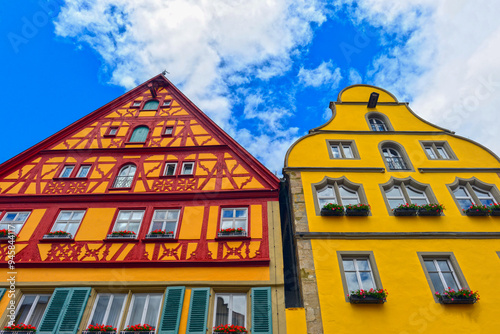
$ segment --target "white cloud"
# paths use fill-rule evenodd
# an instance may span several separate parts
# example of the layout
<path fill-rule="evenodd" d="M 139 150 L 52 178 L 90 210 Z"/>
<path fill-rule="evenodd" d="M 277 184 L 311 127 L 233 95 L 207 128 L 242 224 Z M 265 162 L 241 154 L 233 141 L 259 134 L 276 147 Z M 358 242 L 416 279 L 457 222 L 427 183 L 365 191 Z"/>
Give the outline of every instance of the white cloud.
<path fill-rule="evenodd" d="M 352 13 L 357 22 L 366 22 L 377 27 L 382 27 L 387 35 L 395 36 L 403 42 L 390 47 L 373 62 L 372 70 L 367 74 L 372 77 L 375 84 L 385 88 L 396 94 L 400 100 L 413 99 L 411 106 L 413 110 L 425 118 L 439 125 L 471 138 L 500 153 L 500 136 L 496 122 L 500 101 L 500 63 L 497 56 L 500 52 L 500 22 L 497 17 L 500 10 L 500 2 L 484 1 L 447 0 L 443 1 L 419 0 L 402 1 L 396 0 L 365 0 L 352 7 Z"/>
<path fill-rule="evenodd" d="M 349 74 L 348 78 L 349 82 L 349 85 L 360 84 L 364 81 L 363 80 L 360 74 L 356 69 L 352 68 L 349 69 Z"/>
<path fill-rule="evenodd" d="M 335 68 L 331 61 L 327 62 L 322 62 L 317 68 L 308 70 L 308 69 L 301 68 L 298 73 L 299 83 L 305 86 L 318 87 L 325 85 L 329 85 L 333 88 L 337 88 L 339 83 L 342 78 L 339 67 Z"/>
<path fill-rule="evenodd" d="M 60 36 L 71 38 L 96 50 L 103 60 L 106 69 L 111 75 L 111 83 L 130 89 L 167 68 L 169 79 L 178 85 L 180 89 L 216 122 L 227 131 L 234 134 L 238 131 L 234 106 L 239 100 L 233 93 L 235 86 L 244 85 L 254 80 L 266 80 L 283 75 L 291 69 L 292 58 L 298 49 L 307 45 L 313 37 L 313 26 L 321 25 L 326 19 L 323 6 L 320 0 L 267 0 L 237 0 L 233 1 L 215 0 L 208 1 L 198 0 L 152 0 L 146 1 L 124 0 L 67 0 L 56 20 L 56 33 Z M 249 115 L 245 109 L 245 116 L 262 120 L 274 125 L 281 116 L 285 122 L 290 115 L 288 110 L 268 107 L 256 109 Z M 283 138 L 282 129 L 278 128 L 257 134 L 263 141 Z M 267 165 L 273 165 L 276 157 L 263 155 L 259 149 L 249 150 Z"/>

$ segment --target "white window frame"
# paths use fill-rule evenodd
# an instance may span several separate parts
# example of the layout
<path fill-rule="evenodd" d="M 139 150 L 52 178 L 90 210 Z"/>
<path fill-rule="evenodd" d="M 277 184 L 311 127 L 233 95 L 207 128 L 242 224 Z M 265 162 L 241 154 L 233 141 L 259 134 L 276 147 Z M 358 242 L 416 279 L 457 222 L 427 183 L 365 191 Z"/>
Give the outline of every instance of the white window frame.
<path fill-rule="evenodd" d="M 339 185 L 336 183 L 334 184 L 328 184 L 324 187 L 320 189 L 316 190 L 316 193 L 319 207 L 322 208 L 321 201 L 323 199 L 332 199 L 333 201 L 328 203 L 340 204 L 338 205 L 343 205 L 344 199 L 348 199 L 348 198 L 352 199 L 354 197 L 345 197 L 347 196 L 342 197 L 340 193 L 340 188 L 343 188 L 349 192 L 355 192 L 356 194 L 357 200 L 357 204 L 361 204 L 361 200 L 359 195 L 359 191 L 346 186 L 343 184 Z M 333 189 L 334 197 L 327 197 L 329 196 L 321 197 L 319 193 L 327 188 L 331 188 Z"/>
<path fill-rule="evenodd" d="M 175 227 L 173 231 L 173 235 L 175 236 L 177 232 L 178 225 L 180 217 L 180 209 L 156 209 L 153 214 L 153 216 L 151 220 L 150 228 L 148 233 L 150 233 L 154 230 L 153 227 L 155 220 L 156 213 L 160 211 L 166 211 L 166 213 L 165 217 L 168 217 L 168 213 L 171 211 L 176 211 L 177 213 L 177 218 L 175 221 Z M 174 222 L 174 220 L 170 220 L 166 218 L 164 219 L 156 219 L 156 222 L 162 222 L 162 226 L 161 230 L 165 230 L 166 228 L 165 226 L 167 222 Z"/>
<path fill-rule="evenodd" d="M 410 166 L 407 160 L 398 149 L 391 147 L 382 147 L 382 149 L 383 157 L 387 166 L 389 170 L 411 170 Z"/>
<path fill-rule="evenodd" d="M 381 132 L 388 131 L 388 127 L 385 121 L 377 117 L 373 116 L 368 118 L 371 130 L 377 132 Z M 378 128 L 381 127 L 382 127 L 382 129 Z"/>
<path fill-rule="evenodd" d="M 174 127 L 170 126 L 166 127 L 164 129 L 163 135 L 168 136 L 174 135 L 173 134 Z"/>
<path fill-rule="evenodd" d="M 103 320 L 103 324 L 107 325 L 107 321 L 115 295 L 121 295 L 125 296 L 124 300 L 122 304 L 120 312 L 116 326 L 112 326 L 118 328 L 121 323 L 121 322 L 125 308 L 125 306 L 127 303 L 128 299 L 128 295 L 125 293 L 98 293 L 94 302 L 94 303 L 91 314 L 88 321 L 87 327 L 91 324 L 97 305 L 100 297 L 103 296 L 110 296 Z"/>
<path fill-rule="evenodd" d="M 13 225 L 15 228 L 14 230 L 15 234 L 18 234 L 28 219 L 31 213 L 31 211 L 6 211 L 2 217 L 2 219 L 0 222 L 0 229 L 5 229 L 9 230 L 9 225 Z M 16 214 L 13 221 L 6 221 L 5 218 L 8 214 Z M 15 220 L 19 215 L 20 214 L 27 214 L 25 220 L 21 221 L 17 221 Z M 19 229 L 16 228 L 19 226 Z"/>
<path fill-rule="evenodd" d="M 108 136 L 116 136 L 118 131 L 118 127 L 110 127 L 108 134 Z"/>
<path fill-rule="evenodd" d="M 349 272 L 354 272 L 356 275 L 357 282 L 360 290 L 361 289 L 367 290 L 368 288 L 363 287 L 361 277 L 361 272 L 369 272 L 365 270 L 360 270 L 357 263 L 358 260 L 363 260 L 367 261 L 370 275 L 374 289 L 377 289 L 377 283 L 375 279 L 369 257 L 361 257 L 343 256 L 341 261 L 348 260 L 353 260 L 354 267 L 354 271 L 352 270 L 346 270 L 345 266 L 343 264 L 343 274 L 345 278 L 347 287 L 349 294 L 353 291 L 356 291 L 354 290 L 350 290 L 348 284 L 348 279 L 346 273 Z"/>
<path fill-rule="evenodd" d="M 248 310 L 247 308 L 248 298 L 247 294 L 243 293 L 216 293 L 215 296 L 214 305 L 213 326 L 214 327 L 218 325 L 216 325 L 217 307 L 217 297 L 222 296 L 229 296 L 230 298 L 228 308 L 229 308 L 228 319 L 230 322 L 232 318 L 233 307 L 232 309 L 233 298 L 232 297 L 236 295 L 239 296 L 244 296 L 245 298 L 245 318 L 244 325 L 242 325 L 246 328 L 247 327 L 248 317 Z M 227 323 L 232 325 L 234 325 L 229 322 Z"/>
<path fill-rule="evenodd" d="M 452 160 L 453 158 L 452 154 L 448 148 L 446 143 L 426 142 L 422 143 L 424 149 L 427 155 L 430 160 Z"/>
<path fill-rule="evenodd" d="M 34 325 L 30 323 L 31 319 L 31 318 L 41 296 L 47 296 L 50 298 L 49 299 L 46 306 L 47 307 L 50 302 L 50 299 L 52 294 L 23 294 L 16 308 L 15 318 L 17 318 L 20 309 L 24 301 L 26 296 L 36 296 L 35 299 L 31 305 L 30 309 L 26 318 L 23 322 L 25 324 L 29 324 Z M 38 327 L 39 324 L 36 324 L 35 327 Z M 45 312 L 46 311 L 46 307 L 44 311 Z M 41 321 L 43 317 L 39 320 Z"/>
<path fill-rule="evenodd" d="M 119 210 L 118 214 L 115 221 L 112 232 L 117 232 L 122 230 L 117 230 L 116 228 L 119 223 L 127 223 L 127 227 L 123 229 L 124 230 L 132 231 L 135 232 L 135 237 L 136 239 L 138 235 L 144 219 L 145 210 Z M 142 215 L 136 232 L 129 228 L 130 224 L 134 224 L 138 222 L 132 220 L 132 217 L 134 212 L 140 212 L 143 214 Z M 122 212 L 130 212 L 130 218 L 126 220 L 121 220 L 119 217 Z"/>
<path fill-rule="evenodd" d="M 143 101 L 134 101 L 132 105 L 134 107 L 140 107 L 140 106 L 142 102 Z"/>
<path fill-rule="evenodd" d="M 156 318 L 156 322 L 153 326 L 153 324 L 148 324 L 155 328 L 155 333 L 158 329 L 158 321 L 161 314 L 164 296 L 162 294 L 152 293 L 133 293 L 131 299 L 127 312 L 127 319 L 126 317 L 125 327 L 127 327 L 133 325 L 137 325 L 135 324 L 131 324 L 130 321 L 132 313 L 133 312 L 131 312 L 134 306 L 136 296 L 139 295 L 147 295 L 146 300 L 141 318 L 141 320 L 140 324 L 144 324 L 147 312 L 144 311 L 148 309 L 148 308 L 151 295 L 161 295 L 161 298 L 159 307 L 158 311 L 158 315 Z"/>
<path fill-rule="evenodd" d="M 496 203 L 496 202 L 495 198 L 491 192 L 483 189 L 481 189 L 475 186 L 472 186 L 474 193 L 479 200 L 481 202 L 477 204 L 488 205 L 492 205 L 490 204 L 483 204 L 483 201 L 481 200 L 490 200 L 494 203 Z M 483 193 L 487 193 L 488 194 L 485 194 Z M 478 194 L 481 193 L 482 193 L 482 194 Z"/>
<path fill-rule="evenodd" d="M 134 164 L 127 164 L 123 166 L 122 166 L 119 171 L 113 183 L 113 188 L 130 188 L 132 185 L 135 175 L 137 168 Z M 127 181 L 125 186 L 117 187 L 121 182 L 122 184 L 122 179 Z M 121 175 L 122 171 L 126 168 L 127 168 L 127 174 L 125 175 Z M 130 176 L 132 168 L 133 169 L 132 176 L 131 174 Z"/>
<path fill-rule="evenodd" d="M 426 270 L 430 278 L 431 271 L 430 273 L 429 271 L 425 265 L 425 261 L 432 261 L 434 265 L 435 269 L 436 270 L 431 272 L 436 272 L 437 272 L 443 286 L 445 290 L 446 289 L 450 286 L 447 284 L 442 271 L 437 262 L 439 260 L 448 262 L 447 263 L 449 268 L 456 285 L 457 285 L 458 289 L 462 289 L 462 286 L 459 279 L 456 274 L 455 269 L 449 258 L 441 257 L 425 257 L 423 258 L 424 262 L 424 269 Z M 430 282 L 433 286 L 434 290 L 443 293 L 443 291 L 438 291 L 434 285 L 431 280 Z"/>
<path fill-rule="evenodd" d="M 92 166 L 90 165 L 81 165 L 77 173 L 76 177 L 79 178 L 84 178 L 88 177 L 89 174 Z M 85 174 L 86 175 L 82 175 L 82 170 L 83 172 L 84 168 L 88 168 Z"/>
<path fill-rule="evenodd" d="M 193 162 L 184 162 L 182 166 L 181 173 L 181 175 L 194 175 L 194 167 L 195 163 Z M 187 165 L 191 165 L 191 173 L 186 173 L 186 167 Z"/>
<path fill-rule="evenodd" d="M 247 207 L 235 207 L 233 208 L 222 208 L 221 211 L 220 229 L 222 229 L 223 223 L 224 222 L 228 222 L 228 221 L 232 222 L 232 227 L 230 228 L 236 228 L 236 221 L 241 221 L 245 220 L 245 233 L 248 233 L 248 228 L 249 208 Z M 244 219 L 240 217 L 236 217 L 236 210 L 244 210 L 246 213 Z M 224 217 L 224 212 L 227 211 L 231 211 L 229 210 L 233 211 L 233 216 L 231 217 Z"/>
<path fill-rule="evenodd" d="M 177 171 L 177 162 L 168 162 L 165 164 L 164 175 L 165 176 L 175 176 Z M 167 174 L 167 171 L 169 166 L 174 166 L 174 169 L 172 174 Z"/>
<path fill-rule="evenodd" d="M 462 207 L 460 203 L 460 200 L 468 200 L 471 202 L 471 206 L 472 205 L 476 204 L 474 199 L 471 195 L 469 191 L 465 185 L 461 186 L 459 186 L 455 189 L 452 191 L 455 198 L 460 207 L 460 208 L 465 210 L 469 208 L 467 207 Z M 461 189 L 462 189 L 465 191 L 465 192 L 467 196 L 458 196 L 455 192 Z"/>
<path fill-rule="evenodd" d="M 64 231 L 69 233 L 67 230 L 70 225 L 77 225 L 74 235 L 70 233 L 73 238 L 74 238 L 85 215 L 86 211 L 87 210 L 61 210 L 51 229 L 51 232 L 60 231 Z M 75 213 L 83 213 L 82 218 L 77 222 L 79 223 L 74 222 L 70 222 Z M 71 218 L 67 220 L 61 221 L 60 218 L 63 214 L 68 212 L 72 213 L 71 214 Z M 65 227 L 62 229 L 56 229 L 57 224 L 64 224 L 65 222 Z"/>
<path fill-rule="evenodd" d="M 170 107 L 172 103 L 172 100 L 164 100 L 162 104 L 162 107 Z"/>
<path fill-rule="evenodd" d="M 425 190 L 420 190 L 413 187 L 409 185 L 403 184 L 405 183 L 401 183 L 391 186 L 388 190 L 384 190 L 385 196 L 389 205 L 390 209 L 394 209 L 398 206 L 393 207 L 391 206 L 390 201 L 391 200 L 403 200 L 403 204 L 414 204 L 412 200 L 412 196 L 408 193 L 407 188 L 408 188 L 418 193 L 422 193 L 425 197 L 413 197 L 413 199 L 425 199 L 427 203 L 425 204 L 430 204 L 430 201 L 428 196 Z M 388 193 L 394 189 L 398 189 L 401 196 L 402 197 L 399 197 L 389 196 Z"/>
<path fill-rule="evenodd" d="M 70 178 L 75 168 L 75 165 L 65 165 L 59 176 L 61 178 Z M 64 176 L 64 175 L 67 170 L 69 170 L 69 174 L 66 176 Z"/>
<path fill-rule="evenodd" d="M 356 154 L 352 144 L 352 142 L 331 142 L 330 144 L 330 148 L 332 159 L 354 159 L 356 158 Z M 334 150 L 334 148 L 336 148 L 338 152 L 339 156 L 335 156 L 336 154 Z M 347 156 L 346 152 L 350 152 L 350 156 Z"/>

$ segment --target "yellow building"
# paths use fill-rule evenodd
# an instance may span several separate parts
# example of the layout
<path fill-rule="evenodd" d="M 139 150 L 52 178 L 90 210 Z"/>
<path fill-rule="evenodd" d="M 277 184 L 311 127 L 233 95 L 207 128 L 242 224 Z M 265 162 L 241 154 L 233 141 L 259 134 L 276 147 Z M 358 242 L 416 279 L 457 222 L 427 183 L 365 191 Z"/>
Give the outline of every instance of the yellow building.
<path fill-rule="evenodd" d="M 332 117 L 326 124 L 314 129 L 293 144 L 286 156 L 284 173 L 287 180 L 292 211 L 288 233 L 294 237 L 285 240 L 285 247 L 294 246 L 295 254 L 285 258 L 285 269 L 295 262 L 294 255 L 298 266 L 298 287 L 302 301 L 296 298 L 287 305 L 288 322 L 308 333 L 495 333 L 500 329 L 498 279 L 500 275 L 500 214 L 491 204 L 500 202 L 500 160 L 494 153 L 479 144 L 425 121 L 386 90 L 366 85 L 354 85 L 343 90 L 335 103 L 331 102 Z M 341 205 L 367 204 L 371 206 L 367 216 L 351 216 L 363 211 L 345 210 L 343 215 L 333 216 L 333 210 L 321 212 L 323 205 L 329 203 Z M 447 297 L 444 290 L 449 287 L 456 290 L 468 288 L 479 292 L 481 298 Z M 372 296 L 362 298 L 352 290 L 387 289 L 387 301 Z M 444 205 L 444 211 L 419 209 L 397 208 L 407 203 L 429 208 L 434 204 Z M 466 210 L 473 204 L 479 206 L 479 210 Z"/>
<path fill-rule="evenodd" d="M 0 232 L 0 251 L 10 281 L 3 280 L 0 325 L 26 323 L 36 327 L 41 334 L 76 334 L 97 325 L 111 326 L 119 332 L 138 324 L 149 324 L 155 334 L 211 334 L 213 326 L 224 325 L 244 326 L 254 334 L 286 333 L 278 194 L 279 180 L 212 121 L 162 75 L 158 75 L 81 119 L 0 166 L 0 229 L 9 230 L 8 234 Z"/>

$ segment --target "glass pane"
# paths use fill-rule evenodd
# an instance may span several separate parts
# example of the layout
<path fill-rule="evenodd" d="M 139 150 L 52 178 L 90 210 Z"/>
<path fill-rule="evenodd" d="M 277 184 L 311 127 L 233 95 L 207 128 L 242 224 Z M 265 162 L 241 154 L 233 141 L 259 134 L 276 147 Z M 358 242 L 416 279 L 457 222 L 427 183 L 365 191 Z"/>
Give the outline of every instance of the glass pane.
<path fill-rule="evenodd" d="M 354 265 L 354 261 L 351 259 L 347 260 L 343 260 L 343 266 L 345 271 L 354 271 L 355 269 Z"/>
<path fill-rule="evenodd" d="M 130 223 L 128 227 L 128 230 L 135 232 L 137 235 L 139 228 L 139 223 Z"/>
<path fill-rule="evenodd" d="M 175 228 L 176 224 L 175 222 L 169 222 L 165 224 L 165 229 L 168 233 L 168 231 L 175 232 Z"/>
<path fill-rule="evenodd" d="M 458 286 L 452 274 L 452 273 L 447 272 L 449 273 L 443 273 L 444 278 L 447 286 L 445 287 L 448 287 L 452 289 L 459 290 Z"/>
<path fill-rule="evenodd" d="M 141 220 L 143 215 L 143 211 L 134 211 L 132 214 L 132 220 Z"/>
<path fill-rule="evenodd" d="M 494 202 L 493 200 L 489 199 L 480 199 L 480 201 L 482 204 L 487 206 L 493 204 Z"/>
<path fill-rule="evenodd" d="M 25 221 L 27 218 L 29 214 L 27 213 L 19 213 L 15 219 L 15 221 Z"/>
<path fill-rule="evenodd" d="M 375 285 L 372 279 L 371 274 L 370 272 L 360 272 L 360 275 L 362 283 L 363 289 L 364 289 L 368 290 L 372 288 L 375 289 Z"/>
<path fill-rule="evenodd" d="M 446 260 L 437 260 L 438 265 L 441 271 L 451 271 L 451 269 L 448 264 L 448 261 Z"/>
<path fill-rule="evenodd" d="M 175 165 L 170 164 L 168 165 L 167 166 L 166 175 L 174 175 L 175 169 Z"/>
<path fill-rule="evenodd" d="M 83 218 L 84 212 L 74 212 L 72 219 L 73 221 L 77 221 L 79 222 Z"/>
<path fill-rule="evenodd" d="M 475 191 L 477 196 L 481 198 L 488 197 L 488 198 L 492 196 L 490 194 L 489 192 L 480 190 L 476 188 L 474 188 L 474 192 Z"/>
<path fill-rule="evenodd" d="M 3 221 L 13 221 L 15 218 L 17 214 L 18 213 L 8 213 L 4 216 Z"/>
<path fill-rule="evenodd" d="M 347 205 L 352 204 L 354 205 L 359 203 L 360 202 L 356 199 L 346 199 L 342 198 L 343 205 Z"/>
<path fill-rule="evenodd" d="M 331 146 L 331 149 L 333 158 L 339 158 L 341 157 L 340 150 L 338 146 Z"/>
<path fill-rule="evenodd" d="M 163 223 L 161 222 L 153 222 L 151 230 L 153 231 L 156 230 L 160 229 L 161 231 L 163 228 Z"/>
<path fill-rule="evenodd" d="M 425 192 L 418 191 L 412 188 L 408 187 L 406 189 L 408 193 L 411 198 L 423 198 L 421 197 L 425 198 L 426 197 L 424 193 Z"/>
<path fill-rule="evenodd" d="M 398 198 L 403 198 L 403 196 L 399 188 L 397 187 L 393 187 L 393 188 L 385 192 L 387 197 Z"/>
<path fill-rule="evenodd" d="M 67 232 L 69 233 L 74 237 L 78 229 L 79 224 L 71 223 L 72 224 L 68 224 L 66 231 Z"/>
<path fill-rule="evenodd" d="M 430 277 L 435 290 L 442 293 L 443 292 L 445 287 L 443 285 L 438 273 L 434 273 L 436 272 L 432 273 L 428 273 Z"/>
<path fill-rule="evenodd" d="M 146 299 L 146 295 L 138 295 L 136 294 L 135 296 L 133 305 L 131 310 L 130 313 L 131 314 L 128 325 L 132 325 L 141 324 L 142 322 L 142 315 L 144 311 Z"/>
<path fill-rule="evenodd" d="M 224 325 L 229 323 L 229 296 L 223 295 L 217 295 L 216 300 L 216 315 L 215 322 L 214 326 Z"/>
<path fill-rule="evenodd" d="M 319 202 L 321 208 L 325 205 L 331 203 L 335 204 L 337 203 L 335 199 L 320 199 Z"/>
<path fill-rule="evenodd" d="M 114 231 L 122 231 L 127 229 L 127 227 L 128 223 L 116 223 L 115 226 Z"/>
<path fill-rule="evenodd" d="M 15 322 L 16 324 L 23 323 L 27 323 L 27 317 L 33 303 L 35 301 L 36 295 L 26 295 L 23 297 L 25 297 L 21 305 L 18 310 L 16 315 Z"/>
<path fill-rule="evenodd" d="M 170 220 L 176 220 L 178 219 L 179 211 L 177 210 L 171 210 L 167 212 L 169 213 L 168 214 L 167 219 Z"/>
<path fill-rule="evenodd" d="M 392 210 L 393 209 L 397 207 L 402 204 L 405 204 L 405 201 L 403 200 L 388 200 L 389 204 Z"/>
<path fill-rule="evenodd" d="M 119 220 L 128 220 L 130 217 L 131 212 L 129 211 L 120 211 L 118 217 Z"/>
<path fill-rule="evenodd" d="M 232 218 L 233 216 L 233 210 L 223 210 L 223 218 Z"/>
<path fill-rule="evenodd" d="M 368 260 L 364 259 L 359 260 L 359 259 L 355 262 L 357 262 L 358 270 L 364 271 L 369 270 L 370 270 L 369 263 L 368 265 Z"/>
<path fill-rule="evenodd" d="M 342 198 L 347 197 L 357 197 L 357 192 L 355 191 L 349 190 L 343 187 L 339 187 L 339 191 Z"/>
<path fill-rule="evenodd" d="M 416 199 L 412 198 L 411 201 L 414 204 L 420 205 L 424 205 L 428 204 L 428 203 L 427 199 Z"/>
<path fill-rule="evenodd" d="M 66 166 L 68 167 L 64 167 L 63 171 L 60 177 L 68 177 L 70 176 L 72 171 L 75 168 L 72 166 Z"/>
<path fill-rule="evenodd" d="M 471 200 L 467 199 L 459 199 L 458 202 L 462 209 L 467 209 L 473 204 Z"/>
<path fill-rule="evenodd" d="M 233 228 L 233 223 L 234 222 L 230 221 L 223 220 L 221 223 L 221 229 Z"/>
<path fill-rule="evenodd" d="M 235 222 L 235 226 L 233 227 L 237 228 L 241 228 L 246 229 L 246 220 L 236 220 Z"/>
<path fill-rule="evenodd" d="M 357 280 L 356 273 L 354 272 L 347 272 L 345 273 L 348 289 L 349 293 L 360 288 Z"/>
<path fill-rule="evenodd" d="M 117 131 L 117 129 L 113 128 L 111 130 L 110 128 L 109 135 L 116 135 Z"/>
<path fill-rule="evenodd" d="M 125 295 L 119 294 L 121 295 L 114 295 L 114 298 L 111 307 L 109 311 L 108 317 L 105 325 L 110 325 L 117 328 L 120 315 L 125 299 Z"/>
<path fill-rule="evenodd" d="M 91 324 L 102 324 L 104 323 L 104 319 L 105 313 L 111 296 L 107 296 L 99 295 L 98 298 L 94 313 L 91 322 Z"/>
<path fill-rule="evenodd" d="M 59 220 L 66 221 L 70 219 L 72 214 L 73 213 L 68 211 L 64 211 L 60 213 L 58 221 Z"/>
<path fill-rule="evenodd" d="M 446 151 L 443 147 L 437 147 L 437 150 L 439 154 L 441 157 L 441 158 L 445 159 L 449 159 L 449 157 Z"/>
<path fill-rule="evenodd" d="M 468 193 L 467 193 L 463 187 L 460 187 L 455 190 L 454 191 L 455 196 L 458 197 L 469 197 Z"/>
<path fill-rule="evenodd" d="M 154 294 L 156 295 L 150 295 L 149 303 L 146 315 L 145 322 L 145 323 L 150 325 L 154 327 L 156 327 L 156 325 L 158 318 L 162 297 L 163 296 L 159 295 Z"/>
<path fill-rule="evenodd" d="M 151 100 L 147 102 L 146 102 L 143 108 L 143 110 L 156 110 L 158 108 L 159 102 L 160 101 Z"/>
<path fill-rule="evenodd" d="M 164 220 L 166 217 L 166 211 L 162 210 L 159 210 L 155 211 L 154 219 L 157 220 Z"/>
<path fill-rule="evenodd" d="M 318 196 L 323 197 L 335 197 L 334 194 L 333 188 L 331 187 L 327 187 L 319 191 L 318 192 Z"/>
<path fill-rule="evenodd" d="M 426 260 L 424 261 L 427 271 L 429 272 L 433 272 L 437 270 L 435 266 L 433 261 L 431 260 Z"/>
<path fill-rule="evenodd" d="M 345 157 L 346 158 L 353 158 L 353 155 L 351 147 L 347 145 L 345 145 L 343 146 L 343 150 Z"/>
<path fill-rule="evenodd" d="M 51 231 L 53 232 L 56 231 L 60 231 L 60 230 L 64 231 L 66 228 L 66 223 L 55 223 Z"/>
<path fill-rule="evenodd" d="M 164 134 L 168 135 L 172 134 L 173 130 L 173 128 L 165 128 L 165 130 Z"/>
<path fill-rule="evenodd" d="M 236 210 L 236 217 L 246 217 L 247 210 Z"/>
<path fill-rule="evenodd" d="M 234 325 L 241 326 L 245 326 L 246 308 L 246 296 L 242 295 L 233 295 L 232 306 L 232 315 L 231 324 Z"/>
<path fill-rule="evenodd" d="M 436 157 L 433 150 L 431 149 L 433 148 L 427 147 L 425 149 L 430 159 L 436 159 Z"/>
<path fill-rule="evenodd" d="M 80 169 L 78 174 L 77 177 L 86 177 L 90 169 L 90 167 L 88 166 L 82 166 Z"/>
<path fill-rule="evenodd" d="M 192 174 L 193 164 L 189 163 L 190 164 L 184 164 L 183 167 L 183 174 Z"/>
<path fill-rule="evenodd" d="M 33 326 L 38 327 L 42 318 L 48 303 L 50 296 L 46 295 L 41 295 L 43 296 L 40 296 L 31 316 L 29 320 L 29 324 Z"/>

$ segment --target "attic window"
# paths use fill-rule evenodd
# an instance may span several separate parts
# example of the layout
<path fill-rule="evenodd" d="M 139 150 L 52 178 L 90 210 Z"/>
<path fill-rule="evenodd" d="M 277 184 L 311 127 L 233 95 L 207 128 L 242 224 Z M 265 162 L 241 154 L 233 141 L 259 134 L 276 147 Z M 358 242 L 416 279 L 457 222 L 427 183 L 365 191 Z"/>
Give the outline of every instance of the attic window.
<path fill-rule="evenodd" d="M 171 102 L 173 101 L 170 100 L 166 100 L 164 101 L 162 106 L 165 107 L 169 107 L 171 106 Z"/>
<path fill-rule="evenodd" d="M 157 110 L 159 103 L 157 100 L 150 100 L 146 102 L 143 108 L 143 110 L 147 111 L 148 110 Z"/>
<path fill-rule="evenodd" d="M 141 105 L 141 101 L 134 101 L 132 106 L 135 107 L 139 107 Z"/>
<path fill-rule="evenodd" d="M 163 134 L 165 136 L 172 136 L 173 132 L 173 127 L 165 127 Z"/>

